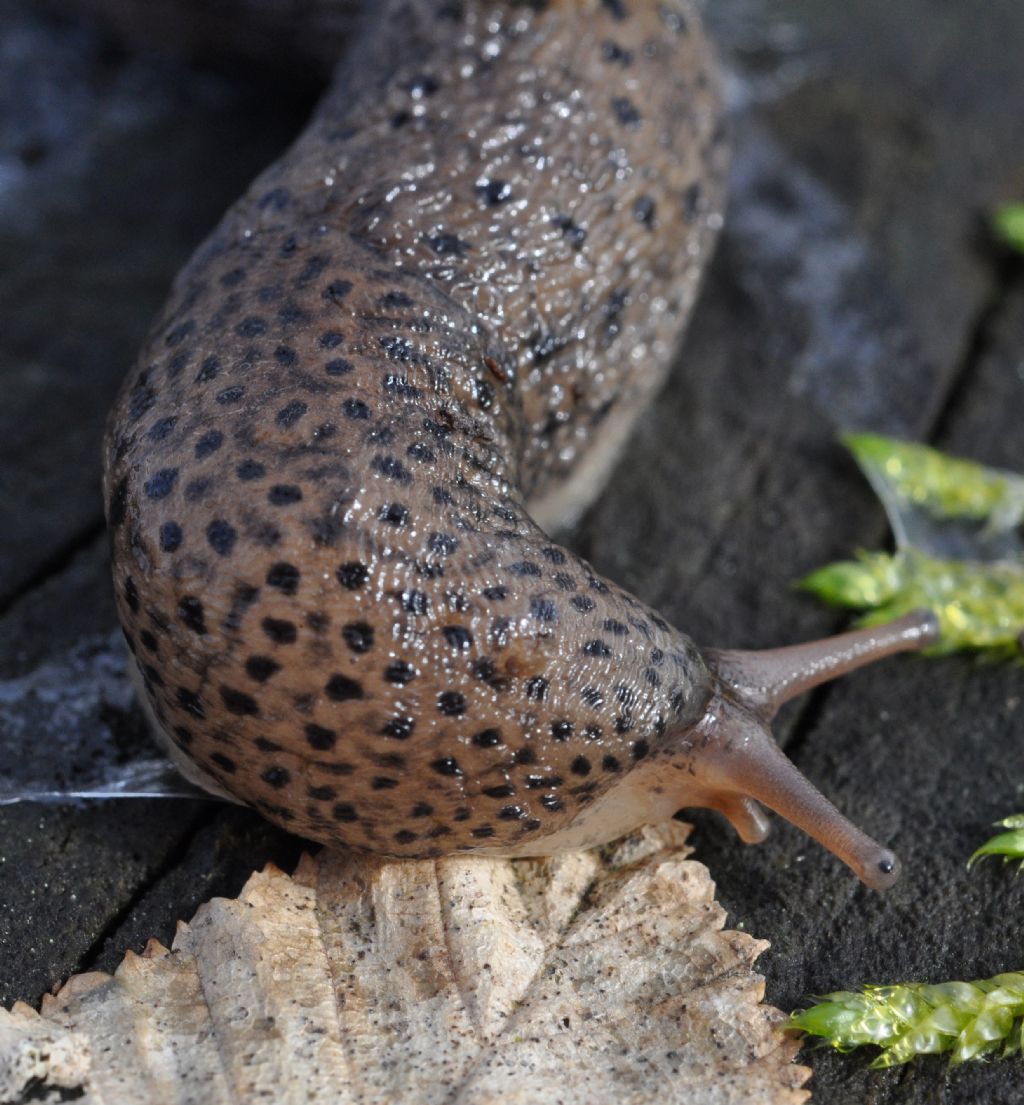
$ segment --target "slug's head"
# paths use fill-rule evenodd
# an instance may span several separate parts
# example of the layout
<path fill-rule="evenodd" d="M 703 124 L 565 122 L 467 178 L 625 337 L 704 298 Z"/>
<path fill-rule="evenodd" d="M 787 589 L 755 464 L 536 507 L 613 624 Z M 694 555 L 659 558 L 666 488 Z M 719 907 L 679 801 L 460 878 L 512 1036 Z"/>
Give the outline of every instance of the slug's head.
<path fill-rule="evenodd" d="M 803 691 L 886 655 L 923 648 L 937 640 L 938 623 L 930 612 L 919 612 L 885 625 L 859 630 L 821 641 L 764 652 L 705 651 L 704 657 L 712 675 L 713 692 L 700 722 L 677 739 L 689 777 L 687 785 L 695 799 L 687 804 L 710 806 L 725 814 L 745 842 L 759 842 L 769 830 L 760 802 L 806 831 L 848 865 L 867 886 L 882 891 L 898 878 L 899 866 L 896 856 L 863 833 L 818 792 L 777 747 L 768 725 L 780 706 Z"/>

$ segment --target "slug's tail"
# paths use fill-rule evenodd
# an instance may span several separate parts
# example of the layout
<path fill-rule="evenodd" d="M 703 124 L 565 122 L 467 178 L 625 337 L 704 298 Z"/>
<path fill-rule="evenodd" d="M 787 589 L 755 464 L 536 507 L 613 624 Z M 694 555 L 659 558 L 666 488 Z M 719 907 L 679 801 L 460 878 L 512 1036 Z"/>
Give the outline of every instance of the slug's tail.
<path fill-rule="evenodd" d="M 880 890 L 889 887 L 897 879 L 899 866 L 896 857 L 853 825 L 802 775 L 777 746 L 767 725 L 782 704 L 804 691 L 870 662 L 899 652 L 918 650 L 935 642 L 939 629 L 934 615 L 926 611 L 911 614 L 889 624 L 846 633 L 829 639 L 765 652 L 709 651 L 704 654 L 718 687 L 695 734 L 701 740 L 700 781 L 715 798 L 709 803 L 726 815 L 746 842 L 762 839 L 766 830 L 757 802 L 761 802 L 806 831 L 850 867 L 867 886 Z"/>

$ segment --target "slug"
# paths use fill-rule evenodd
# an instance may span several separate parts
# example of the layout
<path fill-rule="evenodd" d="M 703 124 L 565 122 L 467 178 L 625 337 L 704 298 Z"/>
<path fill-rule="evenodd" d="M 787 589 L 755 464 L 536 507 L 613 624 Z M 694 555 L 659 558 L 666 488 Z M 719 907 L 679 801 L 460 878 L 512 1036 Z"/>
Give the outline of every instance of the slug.
<path fill-rule="evenodd" d="M 862 663 L 933 640 L 930 615 L 771 653 L 707 651 L 546 535 L 592 499 L 635 420 L 669 368 L 721 221 L 727 155 L 718 74 L 694 6 L 687 0 L 388 0 L 373 5 L 306 131 L 236 204 L 183 271 L 113 409 L 105 444 L 105 492 L 118 611 L 155 724 L 190 777 L 312 840 L 408 858 L 463 852 L 529 856 L 597 844 L 692 805 L 721 810 L 746 842 L 765 837 L 764 804 L 805 829 L 877 889 L 896 879 L 897 859 L 849 823 L 798 772 L 775 745 L 767 724 L 783 700 Z"/>

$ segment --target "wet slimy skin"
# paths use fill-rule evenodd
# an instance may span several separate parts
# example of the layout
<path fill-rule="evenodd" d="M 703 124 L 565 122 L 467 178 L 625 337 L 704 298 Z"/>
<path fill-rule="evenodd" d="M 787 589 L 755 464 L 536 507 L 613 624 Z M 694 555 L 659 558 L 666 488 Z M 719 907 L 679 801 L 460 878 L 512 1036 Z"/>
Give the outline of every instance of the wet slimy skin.
<path fill-rule="evenodd" d="M 721 220 L 725 165 L 722 112 L 712 55 L 691 4 L 632 0 L 470 1 L 390 0 L 373 9 L 306 132 L 234 207 L 182 273 L 110 417 L 105 479 L 118 609 L 156 723 L 189 773 L 295 832 L 320 841 L 409 857 L 465 851 L 529 855 L 594 844 L 693 804 L 721 809 L 747 841 L 765 836 L 760 800 L 808 830 L 877 888 L 895 879 L 896 860 L 840 816 L 780 754 L 765 726 L 781 700 L 872 658 L 923 644 L 935 631 L 927 616 L 776 654 L 706 652 L 544 533 L 575 515 L 599 485 L 620 442 L 669 367 Z"/>

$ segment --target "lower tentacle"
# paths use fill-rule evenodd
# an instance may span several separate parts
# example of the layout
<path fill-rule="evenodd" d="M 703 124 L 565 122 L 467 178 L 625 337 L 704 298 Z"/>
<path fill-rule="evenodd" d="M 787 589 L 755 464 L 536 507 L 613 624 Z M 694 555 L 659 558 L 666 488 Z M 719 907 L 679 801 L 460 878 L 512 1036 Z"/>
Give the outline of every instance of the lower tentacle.
<path fill-rule="evenodd" d="M 714 796 L 710 804 L 726 813 L 744 840 L 758 840 L 759 824 L 751 818 L 747 803 L 760 802 L 805 831 L 845 863 L 868 886 L 879 891 L 891 886 L 898 878 L 899 864 L 895 854 L 871 838 L 836 809 L 781 751 L 761 718 L 719 693 L 697 729 L 701 739 L 702 753 L 697 773 L 702 787 L 706 787 Z"/>

